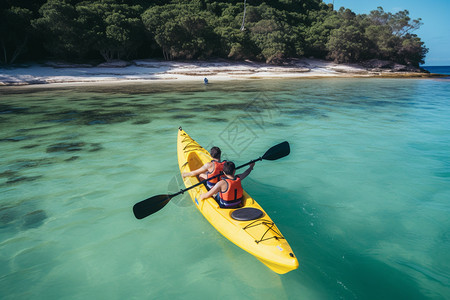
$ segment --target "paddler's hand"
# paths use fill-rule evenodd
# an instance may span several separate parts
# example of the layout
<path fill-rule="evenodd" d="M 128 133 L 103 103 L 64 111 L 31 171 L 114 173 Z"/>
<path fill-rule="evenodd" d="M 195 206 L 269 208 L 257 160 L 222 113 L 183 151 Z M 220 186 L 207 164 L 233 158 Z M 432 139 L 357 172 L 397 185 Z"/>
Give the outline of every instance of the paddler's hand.
<path fill-rule="evenodd" d="M 241 178 L 241 180 L 242 180 L 248 176 L 252 171 L 254 167 L 255 163 L 251 163 L 246 171 L 242 173 L 237 175 L 237 176 Z"/>
<path fill-rule="evenodd" d="M 203 200 L 209 197 L 211 197 L 219 191 L 224 184 L 226 184 L 226 182 L 221 180 L 211 189 L 208 192 L 200 194 L 198 198 L 199 201 Z"/>
<path fill-rule="evenodd" d="M 190 172 L 183 172 L 182 175 L 183 178 L 188 177 L 190 176 Z"/>

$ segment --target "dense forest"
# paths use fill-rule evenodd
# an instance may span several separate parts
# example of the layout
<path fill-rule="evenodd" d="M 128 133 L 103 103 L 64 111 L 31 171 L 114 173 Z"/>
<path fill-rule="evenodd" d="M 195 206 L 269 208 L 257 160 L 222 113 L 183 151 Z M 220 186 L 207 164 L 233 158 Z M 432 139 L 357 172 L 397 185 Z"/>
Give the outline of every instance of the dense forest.
<path fill-rule="evenodd" d="M 389 60 L 403 64 L 417 66 L 422 63 L 428 50 L 418 36 L 414 33 L 422 24 L 420 19 L 412 20 L 407 10 L 394 13 L 386 12 L 380 7 L 367 14 L 356 14 L 349 9 L 341 8 L 337 10 L 331 5 L 319 0 L 222 1 L 212 0 L 94 0 L 90 1 L 70 0 L 2 0 L 0 6 L 0 63 L 6 65 L 21 61 L 52 59 L 62 59 L 70 61 L 103 60 L 146 58 L 158 58 L 167 60 L 224 58 L 238 60 L 251 59 L 277 64 L 286 59 L 305 56 L 333 60 L 337 62 L 358 62 L 371 59 Z"/>

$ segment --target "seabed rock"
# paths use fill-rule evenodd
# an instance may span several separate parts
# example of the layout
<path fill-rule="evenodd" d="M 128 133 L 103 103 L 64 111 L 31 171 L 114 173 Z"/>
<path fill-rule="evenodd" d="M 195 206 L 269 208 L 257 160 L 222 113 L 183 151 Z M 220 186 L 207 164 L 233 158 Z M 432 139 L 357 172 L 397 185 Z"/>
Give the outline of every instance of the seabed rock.
<path fill-rule="evenodd" d="M 376 59 L 370 59 L 372 60 L 365 61 L 361 63 L 362 66 L 369 69 L 370 71 L 381 72 L 424 72 L 419 68 L 415 67 L 411 65 L 405 65 L 396 63 L 392 61 Z"/>

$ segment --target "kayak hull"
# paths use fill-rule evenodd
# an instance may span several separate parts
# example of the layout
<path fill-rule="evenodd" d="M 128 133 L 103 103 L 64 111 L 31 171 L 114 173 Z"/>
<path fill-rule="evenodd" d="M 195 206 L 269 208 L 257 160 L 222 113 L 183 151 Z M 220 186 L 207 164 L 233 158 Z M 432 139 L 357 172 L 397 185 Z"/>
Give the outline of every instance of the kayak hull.
<path fill-rule="evenodd" d="M 243 201 L 245 209 L 258 210 L 263 213 L 258 218 L 246 221 L 236 220 L 230 215 L 235 211 L 240 209 L 222 209 L 213 198 L 209 198 L 199 201 L 199 195 L 207 192 L 205 185 L 200 185 L 188 191 L 191 198 L 197 208 L 208 221 L 224 236 L 239 247 L 253 255 L 273 271 L 279 274 L 284 274 L 298 268 L 298 261 L 288 243 L 272 220 L 259 204 L 244 191 Z M 208 151 L 203 148 L 184 131 L 180 127 L 177 140 L 177 151 L 179 167 L 181 173 L 196 170 L 212 159 Z M 199 182 L 198 177 L 187 177 L 182 180 L 187 188 Z"/>

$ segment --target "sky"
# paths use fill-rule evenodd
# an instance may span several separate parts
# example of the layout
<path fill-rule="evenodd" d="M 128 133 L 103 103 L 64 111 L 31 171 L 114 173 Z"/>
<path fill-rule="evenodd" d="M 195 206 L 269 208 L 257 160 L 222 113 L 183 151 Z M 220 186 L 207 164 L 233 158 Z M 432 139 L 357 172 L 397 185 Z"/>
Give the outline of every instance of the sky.
<path fill-rule="evenodd" d="M 369 1 L 359 0 L 334 0 L 335 9 L 342 7 L 349 8 L 354 12 L 360 14 L 367 14 L 381 6 L 387 12 L 395 13 L 402 10 L 408 10 L 412 19 L 416 19 L 421 18 L 423 24 L 420 29 L 414 32 L 419 36 L 429 50 L 426 56 L 424 65 L 429 66 L 450 66 L 450 0 L 373 0 Z M 325 3 L 333 3 L 333 0 L 324 0 Z"/>

